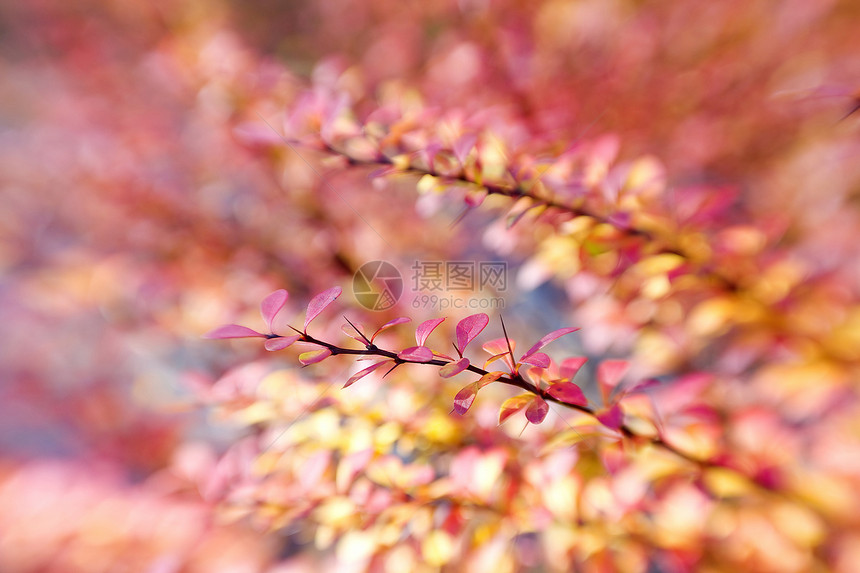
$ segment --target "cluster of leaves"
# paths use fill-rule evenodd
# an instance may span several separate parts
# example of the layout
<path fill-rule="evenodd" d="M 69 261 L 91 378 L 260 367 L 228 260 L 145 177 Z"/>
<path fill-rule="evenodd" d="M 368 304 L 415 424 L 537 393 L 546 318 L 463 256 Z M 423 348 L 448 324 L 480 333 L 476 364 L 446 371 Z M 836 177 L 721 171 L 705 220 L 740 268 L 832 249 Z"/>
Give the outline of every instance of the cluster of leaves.
<path fill-rule="evenodd" d="M 549 411 L 548 400 L 592 414 L 607 428 L 633 433 L 623 425 L 623 413 L 618 401 L 627 393 L 639 391 L 651 385 L 651 380 L 624 391 L 613 393 L 628 368 L 627 361 L 605 360 L 596 371 L 604 406 L 592 411 L 581 388 L 572 381 L 588 359 L 581 357 L 566 358 L 559 366 L 541 349 L 558 338 L 576 332 L 580 328 L 566 327 L 546 334 L 517 359 L 513 353 L 517 343 L 506 336 L 484 343 L 482 348 L 491 355 L 480 368 L 464 356 L 465 349 L 487 326 L 490 320 L 488 314 L 480 313 L 463 318 L 456 325 L 455 358 L 425 346 L 427 338 L 446 318 L 424 320 L 415 330 L 416 345 L 397 351 L 387 350 L 377 347 L 374 341 L 384 330 L 412 321 L 407 317 L 398 317 L 383 324 L 368 337 L 348 319 L 343 329 L 353 339 L 364 345 L 364 350 L 345 348 L 315 338 L 308 333 L 308 325 L 342 294 L 341 287 L 333 287 L 313 297 L 307 307 L 304 324 L 301 330 L 291 327 L 297 334 L 283 336 L 274 332 L 274 321 L 288 301 L 288 292 L 282 288 L 270 294 L 261 302 L 261 314 L 268 327 L 268 333 L 262 333 L 245 326 L 234 324 L 222 326 L 206 334 L 206 338 L 219 339 L 259 337 L 265 339 L 264 347 L 270 351 L 282 350 L 297 342 L 319 347 L 299 354 L 298 360 L 304 366 L 321 362 L 331 356 L 344 354 L 381 358 L 350 377 L 344 384 L 344 389 L 383 366 L 389 366 L 386 376 L 403 363 L 438 365 L 441 378 L 449 378 L 466 371 L 480 375 L 479 379 L 462 388 L 455 397 L 453 411 L 461 415 L 470 409 L 480 389 L 494 382 L 520 387 L 528 392 L 510 398 L 503 403 L 499 415 L 499 424 L 524 409 L 526 418 L 532 424 L 541 424 Z M 488 366 L 501 360 L 508 369 L 487 371 Z M 354 332 L 350 335 L 347 326 Z"/>
<path fill-rule="evenodd" d="M 852 0 L 727 0 L 720 3 L 499 1 L 258 3 L 180 1 L 62 2 L 0 4 L 3 56 L 0 255 L 3 348 L 0 352 L 0 570 L 16 573 L 117 570 L 380 571 L 494 570 L 854 572 L 860 543 L 858 457 L 860 331 L 857 128 L 857 3 Z M 368 259 L 467 259 L 488 249 L 521 266 L 517 283 L 527 289 L 550 279 L 565 295 L 540 301 L 562 324 L 583 324 L 580 355 L 629 357 L 631 378 L 666 375 L 645 393 L 609 389 L 625 362 L 602 360 L 590 376 L 573 376 L 582 357 L 547 363 L 545 347 L 518 355 L 509 336 L 485 343 L 491 363 L 473 357 L 465 341 L 484 320 L 455 321 L 411 315 L 426 336 L 406 330 L 400 306 L 371 320 L 394 324 L 379 332 L 347 326 L 356 343 L 340 344 L 318 317 L 313 332 L 275 329 L 283 294 L 266 300 L 264 344 L 314 368 L 294 369 L 248 345 L 203 344 L 197 335 L 223 320 L 249 321 L 245 308 L 282 284 L 300 299 L 348 279 Z M 191 386 L 215 415 L 243 433 L 226 448 L 175 400 Z M 347 374 L 337 353 L 371 360 Z M 436 373 L 464 365 L 464 388 Z M 539 340 L 544 316 L 535 312 L 529 337 Z M 258 43 L 287 64 L 248 48 Z M 454 351 L 431 341 L 454 340 Z"/>

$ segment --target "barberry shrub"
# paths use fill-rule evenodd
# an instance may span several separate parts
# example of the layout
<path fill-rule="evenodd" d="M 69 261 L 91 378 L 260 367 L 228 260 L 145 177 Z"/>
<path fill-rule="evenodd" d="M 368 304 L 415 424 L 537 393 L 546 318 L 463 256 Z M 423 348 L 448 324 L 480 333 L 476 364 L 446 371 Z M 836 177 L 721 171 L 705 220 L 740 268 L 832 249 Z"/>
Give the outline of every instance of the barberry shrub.
<path fill-rule="evenodd" d="M 860 350 L 858 66 L 860 16 L 856 0 L 726 0 L 719 2 L 634 2 L 630 0 L 501 0 L 254 2 L 44 0 L 0 3 L 3 84 L 0 90 L 0 284 L 0 571 L 6 573 L 148 571 L 312 571 L 855 572 L 860 561 L 860 489 L 857 378 Z M 511 272 L 505 308 L 428 310 L 408 295 L 386 310 L 370 313 L 349 295 L 354 275 L 368 261 L 390 261 L 405 270 L 414 262 L 506 261 Z M 213 414 L 210 426 L 198 415 L 202 404 Z"/>
<path fill-rule="evenodd" d="M 616 163 L 617 141 L 605 137 L 575 144 L 549 157 L 526 141 L 517 149 L 491 125 L 434 110 L 404 109 L 401 99 L 361 115 L 332 92 L 317 89 L 291 109 L 285 134 L 261 137 L 263 125 L 244 124 L 238 129 L 257 146 L 319 152 L 338 169 L 370 168 L 368 177 L 412 181 L 419 195 L 462 204 L 460 218 L 478 210 L 493 215 L 486 235 L 491 243 L 530 250 L 520 276 L 525 287 L 551 279 L 565 286 L 574 306 L 568 316 L 585 319 L 582 340 L 591 353 L 627 353 L 627 359 L 598 359 L 591 381 L 575 378 L 588 361 L 582 356 L 549 357 L 544 347 L 579 328 L 552 329 L 519 354 L 499 314 L 499 337 L 483 342 L 484 362 L 466 349 L 492 322 L 485 312 L 458 319 L 447 344 L 427 345 L 428 338 L 448 317 L 424 318 L 411 339 L 394 336 L 411 318 L 398 316 L 368 331 L 345 316 L 342 331 L 350 343 L 308 332 L 308 325 L 343 292 L 336 286 L 310 299 L 303 328 L 271 326 L 289 298 L 283 289 L 272 293 L 261 304 L 267 332 L 231 324 L 210 332 L 212 338 L 260 337 L 270 352 L 301 344 L 298 362 L 306 367 L 346 357 L 372 361 L 340 376 L 344 392 L 288 410 L 311 421 L 319 410 L 351 428 L 359 411 L 374 420 L 359 449 L 351 433 L 324 447 L 289 418 L 269 413 L 261 439 L 264 483 L 303 473 L 301 459 L 312 460 L 316 486 L 334 480 L 331 486 L 301 490 L 302 502 L 281 512 L 269 508 L 268 517 L 283 525 L 298 516 L 314 525 L 319 548 L 335 542 L 339 559 L 379 567 L 421 564 L 471 570 L 482 564 L 510 568 L 539 563 L 552 570 L 726 570 L 740 566 L 753 570 L 804 570 L 829 566 L 839 515 L 854 503 L 847 475 L 841 480 L 809 459 L 810 440 L 833 441 L 856 405 L 847 372 L 860 355 L 851 347 L 853 302 L 839 298 L 839 335 L 815 336 L 803 325 L 808 311 L 840 288 L 832 272 L 815 273 L 779 235 L 783 228 L 750 218 L 738 209 L 739 193 L 727 186 L 699 185 L 669 189 L 664 169 L 653 157 Z M 791 427 L 800 423 L 817 437 L 800 439 Z M 416 372 L 419 367 L 439 373 L 433 383 Z M 339 375 L 329 368 L 323 378 L 333 385 Z M 823 387 L 806 378 L 823 374 Z M 826 493 L 811 483 L 831 483 Z M 423 398 L 401 399 L 403 390 Z M 373 389 L 355 396 L 362 383 Z M 526 425 L 511 431 L 516 418 Z"/>

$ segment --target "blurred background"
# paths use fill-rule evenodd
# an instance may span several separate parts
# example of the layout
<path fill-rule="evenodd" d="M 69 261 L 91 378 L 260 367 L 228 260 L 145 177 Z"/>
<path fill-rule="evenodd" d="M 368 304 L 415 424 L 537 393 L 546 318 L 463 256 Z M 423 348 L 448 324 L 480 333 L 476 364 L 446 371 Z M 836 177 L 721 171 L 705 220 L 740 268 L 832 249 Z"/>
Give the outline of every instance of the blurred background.
<path fill-rule="evenodd" d="M 254 344 L 202 341 L 201 334 L 229 321 L 260 327 L 257 303 L 272 290 L 285 287 L 291 294 L 290 318 L 299 315 L 308 296 L 337 284 L 348 285 L 359 266 L 370 260 L 505 260 L 511 262 L 511 290 L 504 295 L 514 331 L 531 336 L 584 318 L 594 325 L 592 337 L 567 346 L 597 356 L 636 353 L 637 324 L 626 308 L 585 285 L 516 279 L 539 237 L 510 235 L 492 227 L 493 216 L 475 212 L 452 228 L 459 209 L 424 197 L 416 207 L 415 180 L 373 184 L 364 170 L 331 170 L 317 153 L 262 144 L 236 127 L 270 122 L 276 134 L 309 87 L 348 94 L 359 114 L 369 113 L 379 101 L 419 101 L 423 109 L 452 110 L 504 135 L 510 149 L 553 156 L 577 141 L 608 137 L 615 161 L 656 157 L 670 186 L 731 186 L 739 195 L 720 222 L 760 221 L 763 235 L 812 277 L 827 277 L 829 311 L 840 324 L 860 294 L 860 141 L 858 134 L 860 91 L 860 4 L 850 0 L 731 0 L 713 3 L 571 0 L 357 1 L 39 0 L 0 5 L 0 532 L 0 571 L 292 571 L 313 544 L 308 537 L 215 513 L 219 487 L 210 480 L 225 449 L 253 431 L 253 423 L 213 420 L 200 393 L 227 371 L 266 354 Z M 845 363 L 860 361 L 853 321 L 837 346 Z M 688 358 L 678 355 L 652 366 L 651 372 L 670 373 Z M 403 303 L 367 322 L 415 314 Z M 528 567 L 528 539 L 509 567 Z M 258 378 L 292 361 L 259 367 Z"/>

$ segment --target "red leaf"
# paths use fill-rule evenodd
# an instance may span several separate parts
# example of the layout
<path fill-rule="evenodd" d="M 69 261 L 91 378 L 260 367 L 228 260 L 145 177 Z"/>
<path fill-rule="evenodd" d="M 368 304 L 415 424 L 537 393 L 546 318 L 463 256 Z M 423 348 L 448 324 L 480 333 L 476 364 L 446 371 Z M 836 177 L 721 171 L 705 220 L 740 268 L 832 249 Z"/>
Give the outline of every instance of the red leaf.
<path fill-rule="evenodd" d="M 544 353 L 540 352 L 536 352 L 521 359 L 520 363 L 530 364 L 537 367 L 542 368 L 546 368 L 550 366 L 551 361 L 548 355 Z"/>
<path fill-rule="evenodd" d="M 460 390 L 454 398 L 454 412 L 460 415 L 465 414 L 469 409 L 475 400 L 477 392 L 479 388 L 479 384 L 477 382 L 470 384 Z"/>
<path fill-rule="evenodd" d="M 312 364 L 320 362 L 328 357 L 333 353 L 327 348 L 315 350 L 306 352 L 299 355 L 299 359 L 300 363 L 306 366 Z"/>
<path fill-rule="evenodd" d="M 487 314 L 483 313 L 478 313 L 467 317 L 461 320 L 456 327 L 457 349 L 462 354 L 469 343 L 482 332 L 489 322 L 489 318 Z"/>
<path fill-rule="evenodd" d="M 224 339 L 235 338 L 258 337 L 265 337 L 265 335 L 247 327 L 234 324 L 230 324 L 219 327 L 203 335 L 203 338 L 210 339 Z"/>
<path fill-rule="evenodd" d="M 535 395 L 531 403 L 526 410 L 526 417 L 528 421 L 534 424 L 540 424 L 545 418 L 549 410 L 549 405 L 544 399 L 539 396 Z"/>
<path fill-rule="evenodd" d="M 629 367 L 629 362 L 621 360 L 605 360 L 597 367 L 597 380 L 605 403 L 609 403 L 609 397 L 614 389 L 627 371 Z"/>
<path fill-rule="evenodd" d="M 292 335 L 292 336 L 267 339 L 264 344 L 266 350 L 273 351 L 281 350 L 287 348 L 301 338 L 301 335 Z"/>
<path fill-rule="evenodd" d="M 428 362 L 434 359 L 433 351 L 424 346 L 417 346 L 402 350 L 398 355 L 401 360 L 405 360 L 419 362 Z"/>
<path fill-rule="evenodd" d="M 304 331 L 306 332 L 308 325 L 328 306 L 337 298 L 341 295 L 342 291 L 341 287 L 337 286 L 325 291 L 315 296 L 310 302 L 307 309 L 306 318 L 304 324 Z"/>
<path fill-rule="evenodd" d="M 571 379 L 575 377 L 578 372 L 587 361 L 587 358 L 583 357 L 574 357 L 566 359 L 561 363 L 560 370 L 560 377 L 566 379 Z"/>
<path fill-rule="evenodd" d="M 449 378 L 463 371 L 471 365 L 467 358 L 462 358 L 455 362 L 451 362 L 440 368 L 439 373 L 442 378 Z"/>
<path fill-rule="evenodd" d="M 525 393 L 509 398 L 504 401 L 500 409 L 499 424 L 501 424 L 514 414 L 530 404 L 534 395 L 530 393 Z"/>
<path fill-rule="evenodd" d="M 615 404 L 611 406 L 595 413 L 596 418 L 605 426 L 614 430 L 618 430 L 623 424 L 623 413 L 619 405 Z"/>
<path fill-rule="evenodd" d="M 342 388 L 345 388 L 351 385 L 360 379 L 366 376 L 374 371 L 382 365 L 389 362 L 394 362 L 387 359 L 376 362 L 370 366 L 366 367 L 349 378 Z"/>
<path fill-rule="evenodd" d="M 416 341 L 419 346 L 423 346 L 427 338 L 432 331 L 445 320 L 445 318 L 429 319 L 421 323 L 416 330 Z"/>
<path fill-rule="evenodd" d="M 269 332 L 273 332 L 273 322 L 278 313 L 283 309 L 288 299 L 288 292 L 284 289 L 279 289 L 266 296 L 261 303 L 261 313 L 263 318 L 267 325 Z"/>
<path fill-rule="evenodd" d="M 412 321 L 407 317 L 400 317 L 392 320 L 386 323 L 377 329 L 371 337 L 370 340 L 372 343 L 376 336 L 385 330 L 399 324 L 401 324 Z"/>
<path fill-rule="evenodd" d="M 555 384 L 551 384 L 547 390 L 548 393 L 555 398 L 567 404 L 583 406 L 587 406 L 587 400 L 581 389 L 575 384 L 571 382 L 562 382 Z"/>
<path fill-rule="evenodd" d="M 549 333 L 543 337 L 524 354 L 520 361 L 523 362 L 528 357 L 542 348 L 551 342 L 567 334 L 580 330 L 579 328 L 567 327 Z"/>

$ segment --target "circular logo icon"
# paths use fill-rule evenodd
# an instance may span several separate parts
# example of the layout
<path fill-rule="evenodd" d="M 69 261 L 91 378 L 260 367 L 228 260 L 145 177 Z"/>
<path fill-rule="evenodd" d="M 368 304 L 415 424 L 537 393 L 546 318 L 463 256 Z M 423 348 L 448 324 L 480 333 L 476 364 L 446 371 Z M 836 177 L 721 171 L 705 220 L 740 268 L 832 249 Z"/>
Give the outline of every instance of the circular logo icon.
<path fill-rule="evenodd" d="M 356 272 L 353 279 L 353 293 L 358 303 L 370 310 L 377 311 L 384 311 L 394 306 L 403 293 L 403 279 L 396 267 L 387 261 L 371 261 L 361 266 Z"/>

